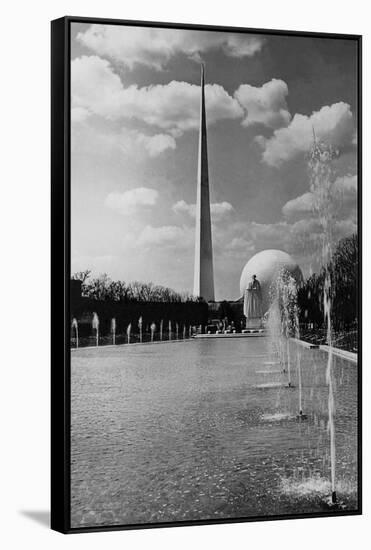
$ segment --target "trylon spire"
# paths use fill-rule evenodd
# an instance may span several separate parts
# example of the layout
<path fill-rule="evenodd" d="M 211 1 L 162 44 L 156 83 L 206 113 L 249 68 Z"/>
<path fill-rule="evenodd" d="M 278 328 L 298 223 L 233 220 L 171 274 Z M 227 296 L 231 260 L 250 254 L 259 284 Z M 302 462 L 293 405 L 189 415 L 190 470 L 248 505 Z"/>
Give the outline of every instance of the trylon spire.
<path fill-rule="evenodd" d="M 199 144 L 198 157 L 197 192 L 196 217 L 195 259 L 194 268 L 194 287 L 193 291 L 194 295 L 204 298 L 207 302 L 215 300 L 214 287 L 213 262 L 213 256 L 211 226 L 210 203 L 208 165 L 206 116 L 204 81 L 204 66 L 202 63 L 201 68 L 201 87 L 200 110 Z"/>

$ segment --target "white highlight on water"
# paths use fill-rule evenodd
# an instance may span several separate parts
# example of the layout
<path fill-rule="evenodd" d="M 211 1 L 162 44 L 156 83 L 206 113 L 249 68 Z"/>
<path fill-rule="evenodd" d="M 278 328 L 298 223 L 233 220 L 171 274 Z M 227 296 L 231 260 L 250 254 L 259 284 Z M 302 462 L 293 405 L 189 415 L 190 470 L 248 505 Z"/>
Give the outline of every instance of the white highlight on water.
<path fill-rule="evenodd" d="M 262 416 L 262 420 L 272 422 L 278 422 L 283 420 L 294 419 L 295 417 L 293 414 L 289 413 L 284 413 L 276 412 L 278 413 L 268 414 L 263 414 Z"/>
<path fill-rule="evenodd" d="M 266 383 L 263 383 L 254 385 L 253 387 L 258 388 L 267 388 L 267 389 L 271 388 L 275 388 L 282 387 L 282 383 L 278 382 L 270 382 Z"/>
<path fill-rule="evenodd" d="M 327 496 L 332 488 L 332 484 L 329 480 L 319 476 L 315 476 L 299 479 L 294 477 L 292 478 L 281 478 L 281 491 L 285 494 L 291 496 L 305 497 L 316 496 L 320 496 L 324 497 Z M 338 488 L 343 495 L 353 495 L 356 491 L 356 485 L 350 482 L 341 479 L 338 484 Z"/>

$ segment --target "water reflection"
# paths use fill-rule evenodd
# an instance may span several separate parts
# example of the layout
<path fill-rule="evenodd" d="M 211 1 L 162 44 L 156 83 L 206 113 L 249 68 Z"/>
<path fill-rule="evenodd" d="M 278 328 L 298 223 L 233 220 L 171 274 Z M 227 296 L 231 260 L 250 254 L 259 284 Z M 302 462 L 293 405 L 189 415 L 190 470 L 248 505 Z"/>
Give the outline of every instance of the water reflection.
<path fill-rule="evenodd" d="M 290 389 L 281 384 L 281 373 L 272 372 L 264 361 L 271 363 L 266 337 L 234 341 L 208 340 L 182 341 L 149 347 L 80 349 L 72 354 L 72 525 L 79 526 L 207 519 L 321 511 L 329 488 L 330 470 L 326 373 L 326 353 L 303 349 L 301 358 L 302 394 L 308 419 L 305 423 L 295 422 L 298 405 L 297 372 L 292 370 L 294 388 Z M 356 509 L 357 433 L 357 367 L 337 358 L 334 369 L 336 401 L 338 493 L 342 506 L 349 510 Z"/>

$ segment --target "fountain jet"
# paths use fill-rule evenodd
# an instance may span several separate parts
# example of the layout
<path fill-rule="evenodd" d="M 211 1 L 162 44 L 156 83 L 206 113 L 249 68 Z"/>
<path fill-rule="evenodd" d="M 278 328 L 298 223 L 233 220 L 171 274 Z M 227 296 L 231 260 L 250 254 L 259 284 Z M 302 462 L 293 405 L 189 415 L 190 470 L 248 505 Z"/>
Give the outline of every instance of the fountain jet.
<path fill-rule="evenodd" d="M 151 335 L 151 342 L 155 341 L 154 340 L 154 335 L 156 328 L 156 324 L 154 323 L 152 323 L 150 327 Z"/>
<path fill-rule="evenodd" d="M 72 327 L 75 331 L 76 344 L 76 348 L 80 347 L 79 346 L 79 339 L 78 326 L 78 322 L 76 318 L 73 318 L 72 323 Z"/>
<path fill-rule="evenodd" d="M 99 346 L 99 318 L 96 312 L 93 313 L 92 326 L 93 330 L 97 331 L 96 332 L 96 346 Z"/>
<path fill-rule="evenodd" d="M 308 164 L 310 177 L 310 186 L 313 197 L 313 209 L 322 228 L 322 261 L 324 269 L 323 307 L 327 344 L 329 348 L 326 372 L 326 380 L 328 387 L 328 421 L 330 436 L 330 460 L 331 472 L 332 502 L 336 504 L 336 456 L 335 433 L 335 406 L 333 382 L 333 345 L 332 322 L 332 284 L 329 266 L 332 259 L 332 251 L 334 239 L 334 229 L 336 222 L 334 194 L 335 190 L 333 185 L 336 178 L 336 173 L 332 162 L 338 153 L 328 144 L 317 140 L 314 132 L 313 137 L 313 143 Z"/>
<path fill-rule="evenodd" d="M 115 345 L 116 335 L 116 320 L 117 319 L 113 318 L 111 320 L 111 325 L 112 341 L 113 345 Z"/>
<path fill-rule="evenodd" d="M 142 344 L 142 334 L 143 320 L 141 315 L 138 321 L 139 333 L 140 344 L 141 342 Z"/>

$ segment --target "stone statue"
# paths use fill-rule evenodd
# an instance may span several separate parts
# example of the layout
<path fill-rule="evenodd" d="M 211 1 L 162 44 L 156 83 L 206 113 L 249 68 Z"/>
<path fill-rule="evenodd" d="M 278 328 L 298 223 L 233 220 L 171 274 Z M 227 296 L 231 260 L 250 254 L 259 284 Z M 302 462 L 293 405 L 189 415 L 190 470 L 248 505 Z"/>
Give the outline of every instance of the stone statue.
<path fill-rule="evenodd" d="M 263 315 L 262 306 L 262 294 L 261 287 L 260 283 L 256 277 L 256 275 L 253 275 L 252 280 L 245 291 L 244 300 L 244 314 L 246 317 L 246 328 L 261 328 L 261 320 Z"/>

